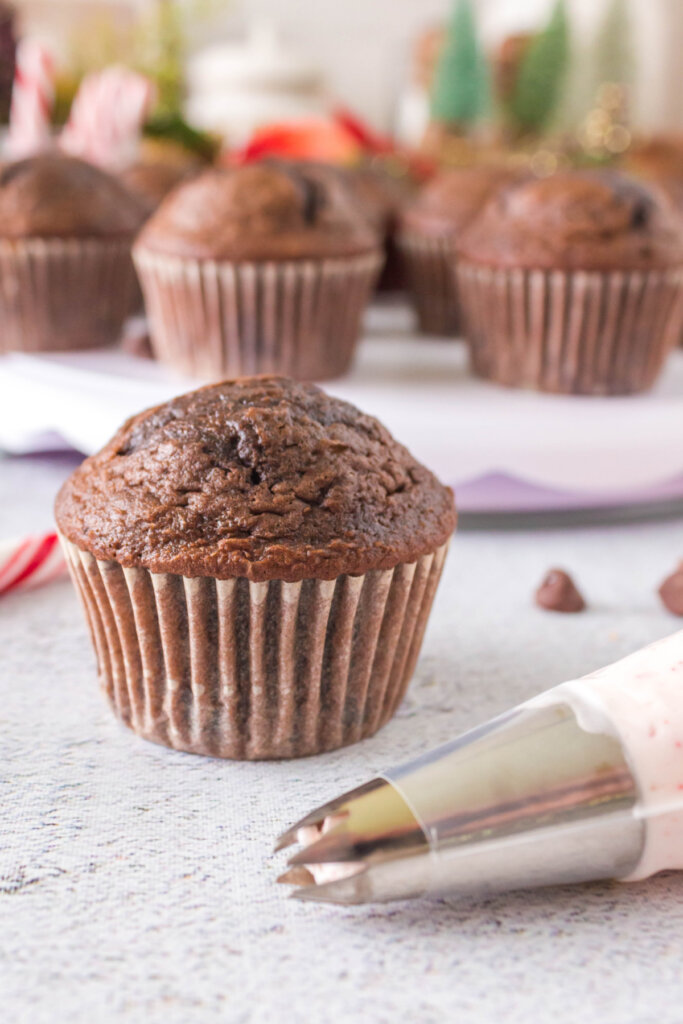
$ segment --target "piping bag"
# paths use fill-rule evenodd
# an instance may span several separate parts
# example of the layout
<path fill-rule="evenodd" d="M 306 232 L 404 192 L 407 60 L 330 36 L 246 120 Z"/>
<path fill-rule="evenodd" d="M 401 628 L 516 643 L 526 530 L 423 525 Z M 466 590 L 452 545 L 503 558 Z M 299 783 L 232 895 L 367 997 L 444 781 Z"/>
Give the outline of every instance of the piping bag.
<path fill-rule="evenodd" d="M 444 894 L 483 895 L 499 891 L 602 879 L 641 880 L 665 869 L 683 869 L 683 630 L 601 670 L 549 690 L 411 762 L 389 770 L 310 813 L 281 836 L 276 850 L 299 843 L 301 847 L 289 860 L 289 869 L 277 880 L 297 886 L 291 894 L 299 899 L 352 904 Z"/>

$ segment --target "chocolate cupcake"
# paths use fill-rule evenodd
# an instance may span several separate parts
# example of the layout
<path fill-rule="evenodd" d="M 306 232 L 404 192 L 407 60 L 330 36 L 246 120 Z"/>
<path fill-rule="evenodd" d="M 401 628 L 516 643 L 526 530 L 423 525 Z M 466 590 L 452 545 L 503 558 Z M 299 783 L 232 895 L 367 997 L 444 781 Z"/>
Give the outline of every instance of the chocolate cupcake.
<path fill-rule="evenodd" d="M 679 223 L 679 229 L 683 231 L 683 136 L 669 135 L 660 135 L 637 141 L 629 150 L 625 156 L 623 165 L 626 172 L 643 181 L 652 189 L 660 193 L 663 199 L 669 203 L 674 217 Z"/>
<path fill-rule="evenodd" d="M 658 193 L 663 202 L 669 206 L 671 219 L 676 222 L 677 229 L 683 233 L 683 136 L 653 136 L 635 144 L 625 157 L 624 167 L 628 173 L 644 181 L 650 189 Z"/>
<path fill-rule="evenodd" d="M 384 249 L 384 264 L 376 286 L 379 292 L 395 292 L 405 288 L 405 273 L 397 238 L 400 209 L 409 201 L 411 190 L 406 178 L 394 176 L 381 167 L 366 163 L 349 169 L 347 173 L 351 188 L 380 239 Z"/>
<path fill-rule="evenodd" d="M 192 173 L 186 165 L 168 161 L 142 161 L 131 165 L 119 173 L 118 178 L 124 185 L 141 203 L 148 217 L 152 214 L 171 191 L 185 180 L 189 178 Z"/>
<path fill-rule="evenodd" d="M 116 714 L 140 736 L 188 752 L 243 759 L 294 757 L 329 750 L 371 735 L 394 714 L 412 674 L 455 519 L 453 495 L 373 418 L 311 386 L 275 377 L 260 377 L 209 385 L 130 419 L 100 453 L 87 459 L 60 489 L 55 512 L 73 578 L 83 603 L 96 650 L 101 681 Z"/>
<path fill-rule="evenodd" d="M 569 171 L 509 187 L 492 200 L 459 242 L 457 266 L 458 285 L 476 373 L 505 385 L 565 393 L 607 395 L 639 392 L 652 386 L 679 334 L 682 315 L 683 242 L 660 198 L 645 186 L 614 171 Z"/>
<path fill-rule="evenodd" d="M 669 181 L 683 184 L 683 134 L 661 134 L 635 140 L 623 158 L 624 169 L 635 176 L 650 181 Z"/>
<path fill-rule="evenodd" d="M 136 244 L 134 254 L 150 319 L 152 341 L 157 357 L 185 374 L 212 378 L 258 372 L 282 372 L 303 380 L 338 376 L 348 369 L 358 336 L 361 317 L 381 264 L 378 240 L 338 176 L 320 173 L 315 167 L 282 163 L 248 165 L 235 171 L 211 169 L 175 190 L 146 224 Z"/>
<path fill-rule="evenodd" d="M 150 162 L 141 161 L 131 165 L 119 173 L 118 178 L 130 192 L 136 197 L 143 207 L 146 219 L 153 214 L 169 193 L 183 181 L 189 178 L 192 172 L 187 165 L 176 162 L 159 160 Z M 123 334 L 123 349 L 131 354 L 152 358 L 152 353 L 149 332 L 146 330 Z M 134 318 L 144 317 L 145 311 L 142 291 L 138 281 L 130 314 Z"/>
<path fill-rule="evenodd" d="M 86 348 L 113 343 L 118 337 L 129 310 L 136 285 L 131 255 L 132 240 L 145 216 L 141 205 L 117 180 L 97 168 L 76 158 L 48 153 L 2 166 L 0 175 L 0 350 L 40 351 Z"/>
<path fill-rule="evenodd" d="M 415 306 L 420 332 L 437 335 L 457 335 L 462 329 L 456 282 L 452 270 L 455 242 L 494 192 L 516 177 L 515 173 L 504 167 L 482 166 L 450 169 L 441 173 L 423 188 L 412 202 L 403 209 L 399 220 L 398 243 L 403 259 L 408 287 Z"/>

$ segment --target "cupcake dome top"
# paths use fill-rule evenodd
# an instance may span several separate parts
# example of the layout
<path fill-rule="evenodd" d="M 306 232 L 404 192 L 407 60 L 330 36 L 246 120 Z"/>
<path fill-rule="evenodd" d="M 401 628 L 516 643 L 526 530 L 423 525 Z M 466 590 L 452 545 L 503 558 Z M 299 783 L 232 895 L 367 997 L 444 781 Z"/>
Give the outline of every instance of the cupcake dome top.
<path fill-rule="evenodd" d="M 668 135 L 664 134 L 650 137 L 635 142 L 629 149 L 624 159 L 627 170 L 638 177 L 655 180 L 672 178 L 677 179 L 683 178 L 683 135 Z"/>
<path fill-rule="evenodd" d="M 139 240 L 140 247 L 163 254 L 202 259 L 250 260 L 289 259 L 346 256 L 368 252 L 377 247 L 377 239 L 344 183 L 342 176 L 305 163 L 283 162 L 253 164 L 234 170 L 210 169 L 176 189 L 163 203 L 144 228 Z"/>
<path fill-rule="evenodd" d="M 147 213 L 151 214 L 165 197 L 191 173 L 186 164 L 160 161 L 138 162 L 125 169 L 118 175 L 119 179 L 124 185 L 144 206 Z"/>
<path fill-rule="evenodd" d="M 412 202 L 406 205 L 402 214 L 402 222 L 405 227 L 435 236 L 448 235 L 462 231 L 494 193 L 519 177 L 519 173 L 503 166 L 484 165 L 448 169 L 440 173 L 424 186 Z"/>
<path fill-rule="evenodd" d="M 460 239 L 458 246 L 460 255 L 473 262 L 497 266 L 568 270 L 573 269 L 594 270 L 667 268 L 683 263 L 683 240 L 667 206 L 659 195 L 644 185 L 617 171 L 566 171 L 546 178 L 529 180 L 506 188 L 494 196 Z"/>
<path fill-rule="evenodd" d="M 342 573 L 360 574 L 415 560 L 444 543 L 456 526 L 453 495 L 375 419 L 313 386 L 278 377 L 254 377 L 207 386 L 142 413 L 127 421 L 101 452 L 85 460 L 62 487 L 55 504 L 58 527 L 69 540 L 101 559 L 111 559 L 125 566 L 191 576 L 246 577 L 252 580 L 282 579 L 291 582 L 311 577 L 331 579 Z"/>
<path fill-rule="evenodd" d="M 408 182 L 372 165 L 365 163 L 349 169 L 347 173 L 351 190 L 373 226 L 382 233 L 392 226 L 402 206 L 410 198 L 411 191 Z"/>
<path fill-rule="evenodd" d="M 136 233 L 144 219 L 144 207 L 118 180 L 93 165 L 74 157 L 49 153 L 6 164 L 0 169 L 0 237 L 10 238 L 33 237 L 127 237 Z"/>

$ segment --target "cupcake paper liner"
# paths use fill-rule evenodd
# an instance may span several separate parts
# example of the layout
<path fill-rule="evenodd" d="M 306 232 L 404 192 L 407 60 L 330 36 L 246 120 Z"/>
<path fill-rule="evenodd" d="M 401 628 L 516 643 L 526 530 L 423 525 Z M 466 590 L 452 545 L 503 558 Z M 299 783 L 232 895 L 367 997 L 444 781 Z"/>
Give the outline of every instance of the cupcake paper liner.
<path fill-rule="evenodd" d="M 406 281 L 416 310 L 420 330 L 424 333 L 438 335 L 456 335 L 460 333 L 461 321 L 456 281 L 453 275 L 453 251 L 451 242 L 444 238 L 433 238 L 404 231 L 399 236 L 398 243 L 404 265 Z"/>
<path fill-rule="evenodd" d="M 125 320 L 129 313 L 136 285 L 135 271 L 131 260 L 131 240 L 34 238 L 14 240 L 0 239 L 0 351 L 55 351 L 95 347 L 114 343 L 119 337 Z"/>
<path fill-rule="evenodd" d="M 359 334 L 361 318 L 383 262 L 379 252 L 338 259 L 301 260 L 262 262 L 203 261 L 164 257 L 138 247 L 134 255 L 145 298 L 155 356 L 184 374 L 213 379 L 259 373 L 280 373 L 304 380 L 318 380 L 342 375 L 350 365 Z"/>
<path fill-rule="evenodd" d="M 680 334 L 683 317 L 683 268 L 666 271 L 609 271 L 601 272 L 500 269 L 482 267 L 459 260 L 455 269 L 474 371 L 480 376 L 508 386 L 533 388 L 549 392 L 601 395 L 628 394 L 645 390 L 653 385 Z"/>
<path fill-rule="evenodd" d="M 72 578 L 83 602 L 97 657 L 100 679 L 116 715 L 136 733 L 149 740 L 188 752 L 235 759 L 291 758 L 330 750 L 372 735 L 393 715 L 402 699 L 415 666 L 448 544 L 417 560 L 385 571 L 375 570 L 360 576 L 341 575 L 332 580 L 250 582 L 245 579 L 191 578 L 122 567 L 114 561 L 101 561 L 62 538 Z"/>

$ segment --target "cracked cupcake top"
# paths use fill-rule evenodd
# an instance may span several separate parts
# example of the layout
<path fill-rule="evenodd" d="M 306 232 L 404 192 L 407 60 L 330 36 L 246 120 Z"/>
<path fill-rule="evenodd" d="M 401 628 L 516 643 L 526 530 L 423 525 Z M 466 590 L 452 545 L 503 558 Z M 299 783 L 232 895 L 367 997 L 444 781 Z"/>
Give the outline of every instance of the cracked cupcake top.
<path fill-rule="evenodd" d="M 660 196 L 642 184 L 617 171 L 568 171 L 506 187 L 493 198 L 465 232 L 458 244 L 458 253 L 467 260 L 491 266 L 596 270 L 667 268 L 683 263 L 683 243 L 675 220 Z"/>
<path fill-rule="evenodd" d="M 0 237 L 9 238 L 32 237 L 127 237 L 136 234 L 145 217 L 144 207 L 118 180 L 91 164 L 70 156 L 48 153 L 3 165 L 0 171 Z"/>
<path fill-rule="evenodd" d="M 130 418 L 101 452 L 85 460 L 62 487 L 55 506 L 59 528 L 70 541 L 101 559 L 112 559 L 125 566 L 191 576 L 246 577 L 252 580 L 332 578 L 342 573 L 358 574 L 413 561 L 444 543 L 455 527 L 453 494 L 401 446 L 378 421 L 315 387 L 276 377 L 254 377 L 207 386 Z"/>
<path fill-rule="evenodd" d="M 201 259 L 256 260 L 346 256 L 368 252 L 378 247 L 377 239 L 340 176 L 313 165 L 274 161 L 249 165 L 235 170 L 209 169 L 175 190 L 161 205 L 145 226 L 138 243 L 141 248 L 162 254 Z"/>

